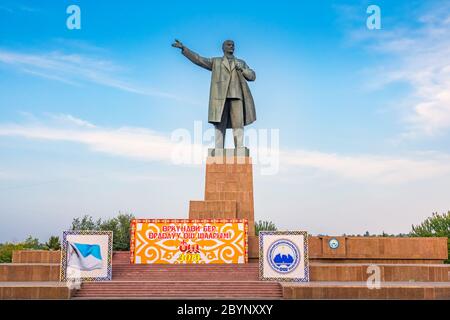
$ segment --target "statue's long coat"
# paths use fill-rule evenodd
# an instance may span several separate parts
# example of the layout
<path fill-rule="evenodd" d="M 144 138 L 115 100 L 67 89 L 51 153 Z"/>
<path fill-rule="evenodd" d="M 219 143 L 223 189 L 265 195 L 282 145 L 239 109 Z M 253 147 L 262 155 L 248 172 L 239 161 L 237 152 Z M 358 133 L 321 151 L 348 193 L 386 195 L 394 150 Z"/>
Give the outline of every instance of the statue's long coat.
<path fill-rule="evenodd" d="M 206 58 L 201 56 L 185 47 L 184 46 L 182 53 L 190 60 L 194 63 L 208 70 L 212 71 L 210 92 L 208 118 L 208 122 L 213 123 L 218 123 L 221 121 L 228 90 L 230 85 L 241 85 L 244 110 L 244 125 L 248 125 L 252 123 L 256 120 L 256 112 L 253 98 L 248 85 L 246 81 L 254 81 L 256 78 L 255 72 L 247 66 L 247 64 L 242 59 L 235 59 L 235 63 L 230 66 L 227 58 L 225 57 Z M 230 84 L 231 74 L 237 63 L 242 68 L 242 72 L 237 72 L 239 80 Z M 230 123 L 228 123 L 226 127 L 230 128 Z"/>

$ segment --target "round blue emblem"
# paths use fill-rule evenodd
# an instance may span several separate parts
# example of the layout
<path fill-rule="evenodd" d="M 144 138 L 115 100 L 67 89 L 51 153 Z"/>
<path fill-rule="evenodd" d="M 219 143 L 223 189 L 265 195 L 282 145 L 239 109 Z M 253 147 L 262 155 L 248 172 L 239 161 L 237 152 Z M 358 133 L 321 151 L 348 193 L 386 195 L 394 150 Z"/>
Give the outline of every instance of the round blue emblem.
<path fill-rule="evenodd" d="M 337 249 L 339 246 L 339 241 L 335 238 L 331 238 L 330 240 L 329 238 L 328 244 L 331 249 Z"/>
<path fill-rule="evenodd" d="M 267 254 L 267 259 L 269 263 L 273 270 L 283 274 L 288 273 L 294 270 L 298 265 L 300 261 L 300 253 L 298 248 L 292 241 L 285 239 L 281 239 L 272 243 L 269 248 Z"/>

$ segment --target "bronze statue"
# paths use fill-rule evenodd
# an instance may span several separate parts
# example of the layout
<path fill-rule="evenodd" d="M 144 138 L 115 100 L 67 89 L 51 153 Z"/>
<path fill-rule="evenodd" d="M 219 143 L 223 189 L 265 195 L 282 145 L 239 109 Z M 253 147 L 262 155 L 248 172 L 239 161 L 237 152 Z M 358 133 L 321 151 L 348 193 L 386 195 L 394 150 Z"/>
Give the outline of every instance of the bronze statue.
<path fill-rule="evenodd" d="M 183 55 L 196 64 L 212 72 L 209 103 L 208 122 L 214 124 L 215 128 L 215 154 L 223 152 L 226 130 L 228 127 L 233 129 L 234 144 L 237 152 L 239 153 L 239 149 L 245 149 L 243 145 L 243 127 L 252 123 L 256 120 L 256 114 L 254 102 L 247 81 L 254 81 L 256 77 L 255 72 L 246 65 L 245 61 L 238 59 L 234 56 L 235 42 L 231 40 L 224 41 L 222 47 L 224 53 L 224 57 L 205 58 L 190 50 L 176 39 L 172 46 L 181 49 Z"/>

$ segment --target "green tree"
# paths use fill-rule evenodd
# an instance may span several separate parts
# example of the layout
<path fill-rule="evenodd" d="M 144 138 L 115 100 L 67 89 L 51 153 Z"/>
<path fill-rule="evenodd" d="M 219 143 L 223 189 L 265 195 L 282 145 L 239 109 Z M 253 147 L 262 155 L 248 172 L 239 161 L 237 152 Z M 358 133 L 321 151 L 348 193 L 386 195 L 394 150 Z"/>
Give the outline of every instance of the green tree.
<path fill-rule="evenodd" d="M 23 241 L 18 243 L 9 243 L 9 242 L 2 244 L 0 244 L 0 263 L 10 263 L 12 260 L 12 252 L 16 250 L 41 250 L 45 249 L 45 246 L 41 244 L 37 238 L 33 238 L 31 235 Z"/>
<path fill-rule="evenodd" d="M 27 237 L 23 243 L 23 245 L 28 249 L 32 249 L 37 250 L 44 249 L 44 245 L 41 244 L 37 238 L 34 238 L 30 235 L 28 238 Z"/>
<path fill-rule="evenodd" d="M 276 231 L 277 229 L 276 225 L 271 221 L 262 221 L 260 220 L 255 223 L 255 231 L 256 235 L 259 235 L 259 232 L 262 231 Z"/>
<path fill-rule="evenodd" d="M 45 243 L 45 248 L 48 250 L 60 250 L 61 246 L 60 240 L 58 236 L 51 236 L 48 241 L 48 242 Z"/>
<path fill-rule="evenodd" d="M 126 251 L 130 250 L 130 235 L 131 221 L 135 217 L 131 214 L 126 214 L 120 213 L 117 217 L 110 219 L 100 223 L 100 230 L 104 230 L 113 231 L 113 249 L 120 251 Z"/>
<path fill-rule="evenodd" d="M 20 250 L 24 249 L 23 244 L 5 243 L 4 244 L 0 244 L 0 263 L 11 263 L 12 261 L 12 252 L 15 250 Z"/>
<path fill-rule="evenodd" d="M 113 231 L 113 250 L 122 251 L 126 251 L 130 249 L 130 229 L 131 221 L 135 217 L 131 214 L 126 214 L 119 212 L 118 216 L 107 220 L 103 221 L 99 219 L 95 221 L 91 216 L 85 215 L 80 218 L 74 218 L 72 222 L 71 230 L 83 230 L 106 231 Z"/>
<path fill-rule="evenodd" d="M 450 211 L 442 214 L 434 213 L 433 212 L 432 216 L 427 218 L 423 222 L 416 226 L 412 225 L 412 230 L 409 236 L 416 237 L 447 237 L 448 245 L 448 249 L 450 246 Z M 450 264 L 450 258 L 445 262 Z M 449 255 L 450 257 L 450 250 Z"/>
<path fill-rule="evenodd" d="M 99 227 L 101 223 L 101 218 L 96 221 L 93 220 L 92 216 L 86 215 L 82 216 L 84 217 L 78 218 L 74 218 L 72 221 L 71 230 L 99 230 Z"/>

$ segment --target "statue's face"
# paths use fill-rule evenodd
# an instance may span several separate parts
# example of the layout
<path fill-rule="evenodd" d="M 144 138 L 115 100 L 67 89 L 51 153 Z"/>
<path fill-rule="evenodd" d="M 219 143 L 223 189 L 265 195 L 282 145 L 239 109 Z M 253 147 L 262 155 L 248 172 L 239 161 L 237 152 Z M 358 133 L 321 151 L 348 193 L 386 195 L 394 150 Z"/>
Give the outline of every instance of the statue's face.
<path fill-rule="evenodd" d="M 227 54 L 233 54 L 235 48 L 234 41 L 228 40 L 224 42 L 222 48 L 224 53 Z"/>

